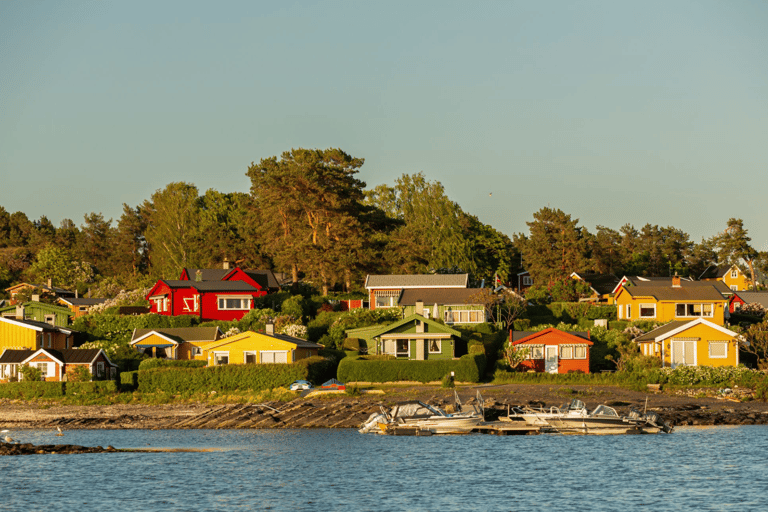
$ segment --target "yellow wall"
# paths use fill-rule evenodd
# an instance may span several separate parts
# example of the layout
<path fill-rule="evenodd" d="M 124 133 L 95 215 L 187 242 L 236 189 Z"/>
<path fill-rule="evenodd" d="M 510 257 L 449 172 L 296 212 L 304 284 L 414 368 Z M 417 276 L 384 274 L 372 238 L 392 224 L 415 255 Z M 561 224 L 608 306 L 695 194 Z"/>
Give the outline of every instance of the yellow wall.
<path fill-rule="evenodd" d="M 655 298 L 651 296 L 642 297 L 640 296 L 633 297 L 622 288 L 616 298 L 616 304 L 618 309 L 618 318 L 622 320 L 648 320 L 666 323 L 675 320 L 693 320 L 699 317 L 676 317 L 676 305 L 684 303 L 709 304 L 713 304 L 713 316 L 709 317 L 704 316 L 700 317 L 717 325 L 724 325 L 724 313 L 727 303 L 726 299 L 719 301 L 661 301 L 657 302 Z M 640 318 L 640 304 L 656 304 L 656 314 L 655 318 Z M 626 305 L 631 304 L 631 316 L 627 319 L 626 312 Z"/>
<path fill-rule="evenodd" d="M 38 350 L 36 335 L 39 333 L 33 329 L 23 327 L 0 321 L 0 353 L 4 349 L 27 349 Z"/>
<path fill-rule="evenodd" d="M 731 271 L 729 270 L 723 278 L 723 281 L 730 289 L 732 285 L 736 285 L 738 291 L 743 291 L 751 289 L 751 281 L 739 269 L 738 273 L 738 277 L 735 278 L 731 277 Z"/>
<path fill-rule="evenodd" d="M 661 357 L 661 346 L 663 342 L 664 366 L 671 366 L 671 340 L 679 338 L 698 338 L 696 345 L 696 366 L 737 366 L 739 362 L 738 357 L 738 343 L 734 336 L 730 336 L 706 325 L 698 324 L 660 342 L 640 342 L 641 353 Z M 709 358 L 709 341 L 725 341 L 729 341 L 726 358 Z"/>
<path fill-rule="evenodd" d="M 244 352 L 257 352 L 258 357 L 257 362 L 261 362 L 261 351 L 287 351 L 287 362 L 291 363 L 297 360 L 312 356 L 317 354 L 317 350 L 297 348 L 295 344 L 259 333 L 249 331 L 203 345 L 203 356 L 194 358 L 207 360 L 209 366 L 214 366 L 214 352 L 229 352 L 229 364 L 245 364 Z"/>

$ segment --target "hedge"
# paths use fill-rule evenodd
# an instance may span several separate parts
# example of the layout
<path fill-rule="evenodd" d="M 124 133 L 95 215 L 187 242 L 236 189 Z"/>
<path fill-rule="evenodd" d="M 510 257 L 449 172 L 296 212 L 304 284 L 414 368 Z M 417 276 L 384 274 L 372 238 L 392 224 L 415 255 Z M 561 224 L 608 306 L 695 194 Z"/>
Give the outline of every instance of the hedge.
<path fill-rule="evenodd" d="M 151 370 L 139 370 L 138 375 L 139 391 L 145 393 L 160 391 L 173 394 L 207 392 L 213 391 L 222 392 L 241 390 L 259 391 L 282 386 L 286 387 L 295 380 L 308 380 L 319 383 L 329 375 L 333 376 L 335 363 L 320 357 L 314 357 L 291 364 L 266 364 L 224 365 L 201 368 L 159 368 Z"/>
<path fill-rule="evenodd" d="M 128 372 L 121 372 L 119 377 L 121 390 L 126 391 L 135 391 L 138 387 L 138 371 L 132 371 Z"/>
<path fill-rule="evenodd" d="M 66 394 L 71 395 L 75 394 L 82 395 L 102 395 L 115 394 L 120 391 L 118 382 L 111 380 L 106 380 L 104 381 L 76 382 L 68 382 L 66 385 Z"/>
<path fill-rule="evenodd" d="M 0 398 L 18 399 L 27 400 L 38 398 L 51 398 L 64 396 L 65 392 L 65 387 L 63 382 L 45 382 L 41 381 L 25 382 L 13 382 L 0 385 Z"/>
<path fill-rule="evenodd" d="M 177 360 L 154 358 L 142 360 L 139 366 L 139 370 L 148 370 L 158 368 L 172 367 L 179 368 L 199 368 L 207 366 L 207 362 L 203 360 Z"/>
<path fill-rule="evenodd" d="M 484 354 L 468 354 L 457 360 L 428 360 L 424 361 L 402 360 L 373 360 L 346 358 L 340 362 L 338 370 L 338 379 L 344 382 L 386 382 L 409 381 L 428 382 L 441 381 L 445 375 L 451 372 L 455 372 L 455 380 L 463 382 L 479 382 L 485 370 L 486 360 Z"/>

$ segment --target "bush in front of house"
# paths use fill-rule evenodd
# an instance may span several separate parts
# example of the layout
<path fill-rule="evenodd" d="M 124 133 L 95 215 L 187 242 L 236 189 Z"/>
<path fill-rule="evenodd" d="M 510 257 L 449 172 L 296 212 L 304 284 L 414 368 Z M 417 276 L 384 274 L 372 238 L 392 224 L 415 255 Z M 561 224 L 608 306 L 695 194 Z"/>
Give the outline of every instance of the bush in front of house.
<path fill-rule="evenodd" d="M 123 391 L 131 392 L 136 390 L 138 387 L 138 371 L 130 371 L 126 372 L 120 372 L 119 377 L 120 385 L 120 389 Z"/>
<path fill-rule="evenodd" d="M 39 398 L 55 398 L 64 396 L 64 383 L 60 382 L 26 381 L 28 382 L 21 381 L 4 384 L 0 386 L 0 398 L 28 400 Z"/>
<path fill-rule="evenodd" d="M 138 374 L 139 391 L 143 393 L 152 393 L 157 391 L 174 394 L 206 393 L 212 391 L 221 392 L 253 390 L 258 391 L 289 386 L 294 380 L 308 380 L 320 383 L 325 376 L 333 374 L 334 362 L 321 357 L 314 357 L 289 364 L 266 364 L 224 365 L 201 368 L 182 368 L 168 367 L 149 370 L 140 370 Z"/>
<path fill-rule="evenodd" d="M 159 368 L 199 368 L 207 366 L 207 362 L 203 360 L 176 360 L 156 358 L 142 360 L 139 366 L 139 370 L 149 370 Z"/>
<path fill-rule="evenodd" d="M 445 375 L 454 372 L 456 381 L 465 382 L 479 382 L 485 370 L 486 360 L 484 354 L 468 354 L 457 360 L 429 360 L 423 361 L 401 360 L 374 360 L 363 357 L 357 358 L 345 358 L 340 362 L 338 370 L 338 379 L 344 382 L 392 382 L 405 381 L 430 382 L 441 381 Z"/>
<path fill-rule="evenodd" d="M 65 387 L 66 391 L 66 395 L 110 395 L 120 393 L 120 386 L 116 381 L 110 380 L 104 381 L 78 382 L 68 382 Z"/>

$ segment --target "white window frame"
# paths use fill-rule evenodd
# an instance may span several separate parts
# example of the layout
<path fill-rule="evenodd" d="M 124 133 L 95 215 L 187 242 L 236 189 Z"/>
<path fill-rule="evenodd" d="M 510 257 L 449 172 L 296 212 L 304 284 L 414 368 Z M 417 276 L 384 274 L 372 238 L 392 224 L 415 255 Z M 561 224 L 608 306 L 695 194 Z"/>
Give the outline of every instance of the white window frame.
<path fill-rule="evenodd" d="M 259 356 L 259 362 L 262 364 L 284 364 L 280 363 L 274 361 L 276 354 L 285 354 L 285 363 L 289 363 L 288 350 L 267 350 L 265 351 L 260 351 Z M 272 355 L 272 361 L 265 361 L 265 354 L 269 354 Z"/>
<path fill-rule="evenodd" d="M 184 305 L 181 311 L 188 312 L 199 312 L 199 295 L 194 295 L 190 297 L 183 297 L 182 300 Z"/>
<path fill-rule="evenodd" d="M 738 285 L 730 285 L 731 292 L 732 291 L 738 291 Z"/>
<path fill-rule="evenodd" d="M 38 362 L 34 363 L 36 367 L 41 373 L 41 377 L 44 379 L 53 375 L 49 375 L 50 370 L 49 369 L 49 365 L 51 365 L 54 363 L 44 362 Z"/>
<path fill-rule="evenodd" d="M 559 358 L 562 359 L 574 359 L 574 353 L 573 346 L 568 345 L 566 346 L 561 346 L 560 349 Z"/>
<path fill-rule="evenodd" d="M 442 352 L 441 350 L 442 346 L 442 340 L 440 339 L 429 339 L 428 342 L 428 353 L 431 354 L 438 354 Z M 434 343 L 438 346 L 438 350 L 432 350 L 432 344 Z"/>
<path fill-rule="evenodd" d="M 578 345 L 574 346 L 574 352 L 573 350 L 574 359 L 577 359 L 582 360 L 587 359 L 587 346 L 585 345 Z M 581 351 L 582 355 L 579 354 Z"/>
<path fill-rule="evenodd" d="M 726 340 L 712 340 L 708 342 L 708 354 L 710 359 L 724 359 L 728 357 L 728 348 L 729 342 Z M 712 350 L 712 346 L 715 344 L 722 344 L 724 347 L 724 355 L 713 355 Z"/>
<path fill-rule="evenodd" d="M 731 273 L 731 278 L 738 278 L 738 275 L 739 271 L 737 270 L 732 270 Z"/>
<path fill-rule="evenodd" d="M 246 364 L 256 364 L 260 362 L 259 359 L 259 353 L 260 352 L 251 350 L 249 351 L 243 351 L 243 363 Z M 250 355 L 254 357 L 254 363 L 248 363 L 246 357 Z"/>
<path fill-rule="evenodd" d="M 533 286 L 533 280 L 531 276 L 522 276 L 522 285 L 525 286 Z"/>
<path fill-rule="evenodd" d="M 485 314 L 485 310 L 467 309 L 463 309 L 459 310 L 455 309 L 450 309 L 445 311 L 444 316 L 444 320 L 446 324 L 480 324 L 486 322 Z M 474 322 L 472 319 L 473 314 L 476 315 Z M 458 322 L 456 319 L 458 316 Z"/>
<path fill-rule="evenodd" d="M 675 317 L 680 318 L 711 318 L 714 316 L 715 304 L 713 303 L 684 303 L 675 303 Z M 694 314 L 690 314 L 689 310 L 698 305 L 701 309 L 701 314 L 698 315 Z M 678 306 L 685 306 L 685 314 L 683 315 L 678 314 Z M 710 309 L 708 314 L 704 314 L 704 310 L 707 305 Z"/>
<path fill-rule="evenodd" d="M 222 364 L 221 365 L 229 365 L 229 351 L 214 351 L 212 356 L 214 365 L 216 366 L 220 365 L 218 361 L 218 357 L 225 357 L 227 358 L 227 362 Z"/>
<path fill-rule="evenodd" d="M 656 311 L 657 311 L 655 303 L 640 303 L 639 306 L 639 319 L 649 319 L 656 318 Z M 652 315 L 643 315 L 643 311 L 644 307 L 645 309 L 651 308 L 653 311 Z"/>
<path fill-rule="evenodd" d="M 626 319 L 631 319 L 631 304 L 626 304 Z"/>
<path fill-rule="evenodd" d="M 223 311 L 246 311 L 251 309 L 252 296 L 234 295 L 217 295 L 217 302 L 218 310 Z M 231 301 L 233 300 L 241 302 L 238 307 L 228 307 L 227 301 Z"/>
<path fill-rule="evenodd" d="M 395 357 L 402 357 L 409 358 L 411 353 L 410 349 L 411 339 L 399 338 L 394 340 Z M 402 352 L 398 351 L 398 343 L 405 342 L 406 344 L 406 352 Z"/>

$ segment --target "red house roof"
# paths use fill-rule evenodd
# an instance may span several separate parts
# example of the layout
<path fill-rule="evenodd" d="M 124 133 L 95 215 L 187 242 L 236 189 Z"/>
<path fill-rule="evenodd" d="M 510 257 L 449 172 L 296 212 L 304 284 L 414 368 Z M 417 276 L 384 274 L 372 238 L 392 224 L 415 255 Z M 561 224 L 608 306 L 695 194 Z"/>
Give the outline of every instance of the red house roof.
<path fill-rule="evenodd" d="M 512 345 L 527 344 L 542 345 L 579 344 L 594 345 L 589 339 L 589 332 L 565 332 L 552 327 L 537 332 L 521 331 L 510 331 L 510 338 L 512 341 Z"/>

